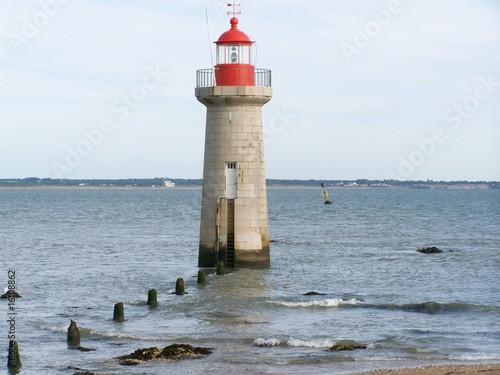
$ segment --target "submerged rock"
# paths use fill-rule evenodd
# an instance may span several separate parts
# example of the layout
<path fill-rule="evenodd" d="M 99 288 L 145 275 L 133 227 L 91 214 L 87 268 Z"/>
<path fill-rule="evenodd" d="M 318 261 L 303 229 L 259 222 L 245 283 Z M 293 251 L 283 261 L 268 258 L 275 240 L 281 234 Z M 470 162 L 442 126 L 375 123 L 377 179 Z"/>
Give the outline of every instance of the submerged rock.
<path fill-rule="evenodd" d="M 357 343 L 357 342 L 349 340 L 342 340 L 344 341 L 339 341 L 327 350 L 328 351 L 340 351 L 351 350 L 362 349 L 366 349 L 367 347 L 366 345 Z"/>
<path fill-rule="evenodd" d="M 309 292 L 302 294 L 307 296 L 318 295 L 326 295 L 325 293 L 321 293 L 313 291 L 309 291 Z"/>
<path fill-rule="evenodd" d="M 121 365 L 137 365 L 145 363 L 152 360 L 174 361 L 184 359 L 192 359 L 202 357 L 212 353 L 211 348 L 201 347 L 196 347 L 186 344 L 173 344 L 164 348 L 155 347 L 139 349 L 132 353 L 118 358 Z"/>
<path fill-rule="evenodd" d="M 21 298 L 22 296 L 17 292 L 13 290 L 10 290 L 0 296 L 1 299 L 16 298 Z"/>
<path fill-rule="evenodd" d="M 417 252 L 418 252 L 426 254 L 438 253 L 442 253 L 443 251 L 434 246 L 430 247 L 429 247 L 418 249 Z"/>
<path fill-rule="evenodd" d="M 95 349 L 91 348 L 90 348 L 79 346 L 75 347 L 71 347 L 70 349 L 76 350 L 84 352 L 95 351 Z"/>

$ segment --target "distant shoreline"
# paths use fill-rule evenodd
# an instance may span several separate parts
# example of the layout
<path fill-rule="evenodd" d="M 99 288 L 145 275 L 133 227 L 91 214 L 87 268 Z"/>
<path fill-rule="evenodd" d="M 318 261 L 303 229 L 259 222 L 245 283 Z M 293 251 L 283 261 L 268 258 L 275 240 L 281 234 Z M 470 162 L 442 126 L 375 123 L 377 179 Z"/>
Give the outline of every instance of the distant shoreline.
<path fill-rule="evenodd" d="M 416 180 L 410 181 L 388 180 L 370 180 L 366 179 L 348 180 L 329 180 L 265 179 L 268 189 L 319 189 L 324 185 L 327 190 L 334 189 L 399 189 L 403 188 L 418 189 L 500 189 L 500 182 L 494 181 L 450 181 Z M 21 179 L 0 179 L 0 188 L 55 188 L 100 189 L 104 188 L 131 189 L 201 189 L 203 183 L 203 179 L 181 179 L 157 177 L 153 178 L 105 179 L 58 179 L 29 177 Z"/>
<path fill-rule="evenodd" d="M 39 185 L 13 186 L 0 185 L 0 189 L 5 190 L 13 189 L 38 190 L 126 190 L 201 190 L 203 185 L 193 185 L 169 187 L 157 186 L 97 186 L 87 185 L 83 186 L 73 185 L 69 186 L 59 185 Z M 440 185 L 420 186 L 416 187 L 410 186 L 388 186 L 384 187 L 378 186 L 324 186 L 329 190 L 399 190 L 403 189 L 422 190 L 493 190 L 497 189 L 485 184 L 478 184 L 474 185 L 466 184 L 461 185 Z M 320 190 L 321 186 L 301 185 L 268 185 L 266 189 L 275 190 L 299 190 L 303 189 L 314 190 Z"/>

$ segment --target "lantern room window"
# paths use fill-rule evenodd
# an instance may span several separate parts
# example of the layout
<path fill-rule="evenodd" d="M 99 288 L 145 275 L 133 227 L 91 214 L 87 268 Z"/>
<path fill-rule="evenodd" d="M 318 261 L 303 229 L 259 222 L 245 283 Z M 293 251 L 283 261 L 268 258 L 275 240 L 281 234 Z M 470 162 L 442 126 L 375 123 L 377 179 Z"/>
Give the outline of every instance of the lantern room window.
<path fill-rule="evenodd" d="M 231 53 L 230 57 L 231 63 L 238 63 L 238 59 L 237 48 L 236 46 L 232 46 L 231 49 Z"/>
<path fill-rule="evenodd" d="M 217 46 L 217 64 L 252 64 L 251 57 L 252 59 L 252 45 L 232 44 L 223 44 Z"/>

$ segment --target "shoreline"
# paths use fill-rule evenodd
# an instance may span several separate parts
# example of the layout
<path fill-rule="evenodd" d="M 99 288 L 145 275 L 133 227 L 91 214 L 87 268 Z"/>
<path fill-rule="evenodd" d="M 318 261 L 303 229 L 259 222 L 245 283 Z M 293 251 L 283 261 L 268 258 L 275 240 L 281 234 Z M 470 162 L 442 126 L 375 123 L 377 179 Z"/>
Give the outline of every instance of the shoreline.
<path fill-rule="evenodd" d="M 0 190 L 26 190 L 30 189 L 35 190 L 55 190 L 59 189 L 64 190 L 201 190 L 203 185 L 193 185 L 169 187 L 157 186 L 153 187 L 149 186 L 61 186 L 56 185 L 50 186 L 45 185 L 41 186 L 8 186 L 2 185 Z M 390 186 L 384 187 L 376 186 L 372 187 L 366 186 L 327 186 L 328 190 L 415 190 L 496 190 L 484 185 L 477 185 L 473 186 L 465 184 L 466 185 L 441 186 L 431 186 L 423 188 L 396 186 Z M 286 185 L 268 185 L 266 189 L 273 190 L 321 190 L 320 186 Z"/>
<path fill-rule="evenodd" d="M 401 368 L 399 367 L 364 371 L 360 372 L 349 373 L 349 375 L 383 375 L 387 374 L 394 375 L 468 375 L 478 374 L 487 375 L 496 375 L 500 374 L 500 362 L 495 362 L 493 363 L 459 364 L 455 363 L 430 365 L 428 364 L 419 365 L 414 367 L 405 367 Z"/>

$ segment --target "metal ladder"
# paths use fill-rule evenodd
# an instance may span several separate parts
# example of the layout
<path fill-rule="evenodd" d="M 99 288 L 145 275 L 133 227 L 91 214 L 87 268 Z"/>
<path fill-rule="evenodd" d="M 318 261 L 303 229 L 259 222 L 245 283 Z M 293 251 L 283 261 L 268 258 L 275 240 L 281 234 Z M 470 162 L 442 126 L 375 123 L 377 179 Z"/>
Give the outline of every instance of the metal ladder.
<path fill-rule="evenodd" d="M 234 244 L 234 199 L 228 199 L 227 202 L 227 247 L 226 264 L 226 268 L 234 268 L 235 263 Z"/>

